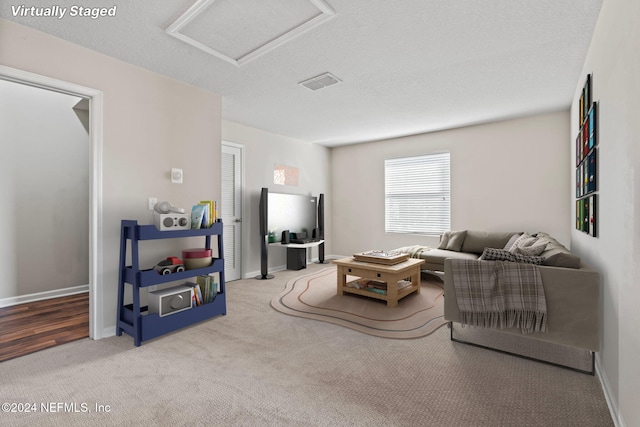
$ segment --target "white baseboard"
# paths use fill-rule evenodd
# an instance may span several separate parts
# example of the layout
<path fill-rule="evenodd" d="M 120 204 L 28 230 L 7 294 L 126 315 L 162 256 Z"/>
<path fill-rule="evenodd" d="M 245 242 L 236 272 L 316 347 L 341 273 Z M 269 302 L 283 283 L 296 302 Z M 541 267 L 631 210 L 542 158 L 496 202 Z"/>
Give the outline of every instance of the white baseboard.
<path fill-rule="evenodd" d="M 116 326 L 111 326 L 103 329 L 102 336 L 99 338 L 105 338 L 113 336 L 117 335 L 116 334 Z M 125 334 L 123 335 L 127 335 L 127 336 L 129 335 Z"/>
<path fill-rule="evenodd" d="M 605 398 L 611 414 L 613 422 L 616 427 L 625 427 L 625 424 L 620 414 L 617 406 L 617 402 L 613 394 L 611 386 L 605 372 L 602 368 L 601 361 L 598 354 L 596 354 L 596 372 L 602 386 Z"/>
<path fill-rule="evenodd" d="M 89 284 L 54 290 L 30 294 L 0 299 L 0 308 L 43 300 L 77 294 L 87 292 L 89 292 Z"/>

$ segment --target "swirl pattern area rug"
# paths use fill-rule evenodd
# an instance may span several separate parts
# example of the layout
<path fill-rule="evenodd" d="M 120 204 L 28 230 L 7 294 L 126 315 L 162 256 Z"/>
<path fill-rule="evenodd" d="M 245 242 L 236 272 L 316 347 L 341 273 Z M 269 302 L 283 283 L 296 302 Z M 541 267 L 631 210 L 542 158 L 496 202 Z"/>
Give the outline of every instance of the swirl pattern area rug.
<path fill-rule="evenodd" d="M 397 307 L 388 308 L 385 301 L 352 294 L 337 295 L 337 275 L 335 266 L 292 279 L 286 285 L 284 291 L 272 299 L 271 307 L 285 314 L 337 324 L 364 333 L 381 337 L 403 339 L 418 338 L 428 335 L 446 323 L 444 316 L 443 282 L 436 276 L 423 273 L 420 293 L 413 293 L 400 300 Z M 347 281 L 357 279 L 348 275 Z"/>

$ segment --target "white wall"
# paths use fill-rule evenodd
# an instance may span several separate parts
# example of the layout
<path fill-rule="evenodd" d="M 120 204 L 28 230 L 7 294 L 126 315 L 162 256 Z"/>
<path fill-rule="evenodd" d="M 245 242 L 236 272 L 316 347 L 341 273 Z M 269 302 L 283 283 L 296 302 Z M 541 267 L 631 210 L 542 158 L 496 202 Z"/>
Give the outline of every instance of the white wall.
<path fill-rule="evenodd" d="M 88 246 L 89 242 L 89 137 L 73 108 L 81 98 L 0 80 L 0 140 L 2 144 L 2 155 L 0 159 L 0 203 L 5 207 L 1 224 L 0 259 L 4 260 L 0 275 L 0 299 L 20 296 L 88 284 L 89 268 Z"/>
<path fill-rule="evenodd" d="M 145 70 L 18 24 L 0 19 L 0 44 L 1 60 L 4 65 L 102 91 L 104 95 L 103 163 L 103 241 L 100 246 L 104 257 L 99 261 L 104 271 L 101 278 L 103 298 L 101 302 L 106 335 L 114 332 L 116 317 L 120 223 L 121 219 L 133 219 L 143 223 L 151 223 L 152 215 L 147 209 L 147 196 L 170 201 L 177 206 L 189 207 L 200 200 L 220 200 L 220 169 L 221 153 L 220 136 L 221 98 L 217 95 Z M 161 255 L 172 255 L 162 242 L 147 242 L 151 255 L 141 257 L 143 267 L 151 267 Z M 171 167 L 184 168 L 184 185 L 171 184 L 169 174 Z M 173 242 L 174 247 L 194 244 L 185 240 Z"/>
<path fill-rule="evenodd" d="M 325 210 L 327 219 L 325 225 L 325 253 L 330 255 L 332 246 L 332 227 L 330 215 L 333 197 L 330 191 L 330 177 L 329 172 L 330 150 L 322 146 L 271 133 L 234 122 L 222 120 L 222 140 L 245 146 L 245 181 L 243 233 L 243 277 L 253 277 L 260 273 L 260 242 L 258 208 L 261 188 L 266 187 L 270 192 L 309 195 L 317 196 L 321 193 L 325 194 Z M 273 180 L 273 170 L 274 164 L 296 167 L 299 171 L 299 186 L 274 185 Z M 286 249 L 271 247 L 268 253 L 268 271 L 272 271 L 284 268 L 286 264 Z M 308 260 L 317 258 L 318 254 L 317 249 L 311 249 L 306 251 Z"/>
<path fill-rule="evenodd" d="M 413 244 L 437 246 L 439 236 L 427 236 L 388 234 L 384 232 L 384 159 L 447 151 L 451 152 L 451 226 L 453 230 L 466 229 L 494 231 L 546 231 L 565 244 L 569 243 L 570 200 L 566 197 L 570 172 L 567 168 L 570 154 L 566 144 L 569 133 L 569 111 L 553 113 L 445 131 L 336 148 L 332 149 L 333 252 L 344 256 L 368 249 L 390 249 Z"/>
<path fill-rule="evenodd" d="M 640 425 L 640 407 L 638 403 L 638 390 L 640 386 L 640 339 L 640 311 L 637 306 L 640 299 L 640 228 L 637 221 L 640 210 L 640 154 L 640 30 L 637 24 L 640 13 L 640 2 L 624 0 L 604 0 L 587 58 L 577 84 L 571 114 L 571 137 L 566 144 L 572 147 L 577 133 L 577 104 L 587 74 L 592 74 L 592 99 L 598 103 L 598 136 L 599 140 L 598 177 L 598 213 L 599 237 L 593 238 L 572 229 L 571 238 L 573 250 L 599 270 L 602 278 L 603 317 L 602 332 L 602 348 L 597 357 L 600 374 L 620 425 L 633 426 Z M 574 165 L 575 156 L 571 157 L 570 165 Z"/>

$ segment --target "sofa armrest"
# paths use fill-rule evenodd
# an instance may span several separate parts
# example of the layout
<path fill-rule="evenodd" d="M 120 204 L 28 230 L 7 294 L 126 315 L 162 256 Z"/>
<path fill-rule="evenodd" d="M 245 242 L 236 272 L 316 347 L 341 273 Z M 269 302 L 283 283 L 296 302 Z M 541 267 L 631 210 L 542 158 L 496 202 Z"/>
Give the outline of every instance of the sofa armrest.
<path fill-rule="evenodd" d="M 583 264 L 580 269 L 543 266 L 538 266 L 542 279 L 546 300 L 548 333 L 537 332 L 523 335 L 531 338 L 599 352 L 600 346 L 600 277 L 598 272 Z M 452 268 L 450 259 L 446 259 L 444 263 L 445 319 L 449 321 L 460 322 L 460 312 L 455 296 L 455 291 L 452 281 Z M 520 329 L 516 328 L 498 329 L 498 330 L 522 336 Z"/>

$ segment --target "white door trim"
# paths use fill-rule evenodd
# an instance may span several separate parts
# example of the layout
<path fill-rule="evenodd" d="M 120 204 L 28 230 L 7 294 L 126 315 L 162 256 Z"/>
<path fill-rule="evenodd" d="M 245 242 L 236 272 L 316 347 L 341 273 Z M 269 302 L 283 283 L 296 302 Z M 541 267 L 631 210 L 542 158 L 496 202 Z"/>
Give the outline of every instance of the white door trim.
<path fill-rule="evenodd" d="M 242 201 L 241 202 L 241 218 L 243 222 L 241 226 L 241 241 L 239 242 L 241 251 L 240 256 L 240 279 L 244 279 L 243 272 L 245 253 L 245 245 L 244 243 L 246 231 L 246 219 L 248 218 L 246 215 L 246 204 L 244 199 L 245 185 L 245 146 L 241 144 L 236 143 L 225 140 L 222 140 L 220 144 L 236 148 L 240 150 L 240 159 L 241 175 L 240 173 Z"/>
<path fill-rule="evenodd" d="M 102 228 L 102 171 L 103 123 L 103 92 L 98 90 L 33 73 L 9 67 L 0 65 L 0 79 L 63 93 L 89 99 L 90 103 L 90 165 L 91 169 L 90 198 L 89 251 L 89 333 L 91 339 L 101 339 L 104 335 L 103 302 L 103 282 L 102 247 L 103 241 Z"/>

